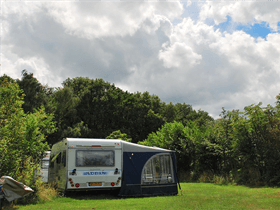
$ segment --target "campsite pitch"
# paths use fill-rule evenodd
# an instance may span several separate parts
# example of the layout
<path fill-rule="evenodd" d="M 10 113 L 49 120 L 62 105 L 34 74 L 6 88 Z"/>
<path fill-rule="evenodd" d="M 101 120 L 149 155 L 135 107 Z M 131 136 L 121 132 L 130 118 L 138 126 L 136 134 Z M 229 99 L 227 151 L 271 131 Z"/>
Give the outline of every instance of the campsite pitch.
<path fill-rule="evenodd" d="M 251 210 L 260 209 L 280 209 L 280 188 L 268 188 L 264 187 L 258 188 L 251 188 L 243 186 L 222 185 L 203 183 L 181 183 L 182 191 L 182 195 L 181 192 L 176 196 L 143 197 L 141 198 L 120 198 L 113 195 L 103 193 L 92 193 L 71 195 L 68 197 L 63 197 L 41 204 L 22 206 L 17 206 L 19 210 L 40 209 L 55 209 L 59 210 L 70 209 L 138 209 L 211 209 L 218 209 L 253 209 Z"/>

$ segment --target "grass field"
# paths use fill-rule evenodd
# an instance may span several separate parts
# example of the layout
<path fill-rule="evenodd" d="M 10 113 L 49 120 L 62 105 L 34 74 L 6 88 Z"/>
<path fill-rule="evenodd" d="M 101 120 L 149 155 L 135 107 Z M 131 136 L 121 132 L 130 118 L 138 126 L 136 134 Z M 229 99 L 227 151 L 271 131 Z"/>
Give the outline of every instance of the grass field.
<path fill-rule="evenodd" d="M 121 198 L 109 194 L 101 193 L 98 194 L 94 193 L 81 193 L 67 197 L 56 198 L 55 200 L 41 204 L 21 206 L 21 205 L 15 207 L 15 209 L 26 210 L 50 209 L 54 210 L 63 209 L 135 209 L 203 209 L 235 209 L 250 209 L 254 210 L 261 209 L 280 209 L 280 188 L 269 188 L 265 187 L 261 188 L 251 188 L 243 186 L 222 185 L 203 183 L 181 183 L 182 191 L 181 190 L 177 196 L 143 197 L 145 198 Z"/>

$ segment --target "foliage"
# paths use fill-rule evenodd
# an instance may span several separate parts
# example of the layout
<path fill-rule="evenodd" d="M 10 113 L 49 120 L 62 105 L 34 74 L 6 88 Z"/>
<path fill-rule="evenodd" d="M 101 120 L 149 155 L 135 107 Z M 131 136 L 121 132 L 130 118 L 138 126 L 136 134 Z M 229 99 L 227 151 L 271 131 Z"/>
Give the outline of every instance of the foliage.
<path fill-rule="evenodd" d="M 113 131 L 110 135 L 105 138 L 108 139 L 119 139 L 129 142 L 131 142 L 131 138 L 128 138 L 127 134 L 123 133 L 122 134 L 120 130 L 116 130 L 118 131 Z"/>
<path fill-rule="evenodd" d="M 6 80 L 2 80 L 0 86 L 0 156 L 1 154 L 0 163 L 0 169 L 1 175 L 11 176 L 18 181 L 23 182 L 30 187 L 34 187 L 34 170 L 38 167 L 44 151 L 50 149 L 46 141 L 46 135 L 55 131 L 55 124 L 52 122 L 53 116 L 45 113 L 44 108 L 40 108 L 29 114 L 25 114 L 22 108 L 23 100 L 22 92 L 16 82 L 9 82 Z"/>
<path fill-rule="evenodd" d="M 64 129 L 62 133 L 62 136 L 73 138 L 78 138 L 84 136 L 82 137 L 89 136 L 90 130 L 86 124 L 85 126 L 83 121 L 80 121 L 82 122 L 76 124 L 71 127 L 67 127 L 67 129 Z"/>
<path fill-rule="evenodd" d="M 139 143 L 149 146 L 155 146 L 172 150 L 176 151 L 176 156 L 178 164 L 178 169 L 186 171 L 194 171 L 198 172 L 208 167 L 207 157 L 208 155 L 207 147 L 207 143 L 205 140 L 206 136 L 208 135 L 205 127 L 198 127 L 195 122 L 189 121 L 185 127 L 181 122 L 175 121 L 171 123 L 167 123 L 160 129 L 156 132 L 150 134 L 146 140 Z"/>
<path fill-rule="evenodd" d="M 54 115 L 57 122 L 58 128 L 57 132 L 48 138 L 48 142 L 52 144 L 65 137 L 69 136 L 84 137 L 105 138 L 114 131 L 120 130 L 130 136 L 132 142 L 136 143 L 145 139 L 150 133 L 154 132 L 166 122 L 174 118 L 185 124 L 191 120 L 197 120 L 197 124 L 205 124 L 206 121 L 212 119 L 207 113 L 199 110 L 198 112 L 194 111 L 190 105 L 182 104 L 167 104 L 163 103 L 158 96 L 151 95 L 147 92 L 142 93 L 138 92 L 134 93 L 125 92 L 111 84 L 101 79 L 92 79 L 81 77 L 69 78 L 63 82 L 63 88 L 56 89 L 51 96 L 54 106 Z M 169 111 L 168 107 L 175 110 L 174 113 Z M 81 128 L 80 123 L 83 124 Z"/>
<path fill-rule="evenodd" d="M 280 185 L 280 94 L 276 96 L 276 107 L 269 105 L 263 108 L 261 103 L 245 107 L 243 112 L 236 110 L 228 111 L 223 108 L 219 119 L 214 120 L 207 112 L 200 110 L 194 110 L 192 106 L 184 103 L 168 104 L 161 101 L 159 97 L 145 92 L 130 93 L 122 90 L 114 85 L 101 79 L 91 79 L 83 77 L 69 78 L 62 83 L 63 87 L 54 89 L 41 85 L 34 76 L 23 69 L 21 80 L 14 80 L 6 75 L 0 77 L 1 86 L 0 117 L 1 128 L 0 132 L 1 172 L 6 170 L 13 175 L 19 176 L 22 170 L 28 170 L 25 161 L 32 162 L 30 172 L 34 168 L 47 146 L 55 143 L 65 137 L 106 138 L 115 138 L 151 146 L 156 146 L 176 151 L 178 166 L 179 170 L 184 171 L 190 176 L 193 181 L 210 179 L 205 178 L 205 174 L 212 174 L 212 179 L 227 180 L 228 177 L 240 184 L 249 184 Z M 17 169 L 17 165 L 21 165 L 21 169 Z M 23 148 L 24 152 L 16 148 Z M 11 163 L 7 164 L 8 158 Z"/>
<path fill-rule="evenodd" d="M 48 87 L 49 86 L 43 86 L 35 77 L 34 79 L 33 73 L 29 73 L 25 70 L 23 70 L 22 73 L 22 79 L 20 80 L 18 79 L 16 80 L 21 90 L 23 90 L 24 95 L 25 95 L 24 99 L 24 103 L 22 107 L 25 113 L 30 113 L 34 111 L 34 109 L 38 109 L 42 106 L 44 106 L 48 113 L 52 112 L 54 108 L 51 102 L 52 102 L 51 98 L 49 97 L 53 94 L 53 89 Z"/>
<path fill-rule="evenodd" d="M 235 153 L 235 157 L 239 163 L 237 169 L 239 178 L 242 183 L 263 183 L 271 185 L 280 185 L 280 170 L 279 166 L 280 162 L 280 113 L 270 105 L 266 107 L 262 108 L 260 103 L 256 105 L 251 105 L 244 108 L 245 111 L 242 116 L 232 122 L 233 130 L 232 134 L 234 141 Z"/>
<path fill-rule="evenodd" d="M 201 178 L 205 173 L 209 173 L 216 177 L 223 177 L 222 180 L 226 180 L 230 177 L 240 184 L 251 184 L 280 185 L 280 170 L 279 166 L 280 162 L 280 114 L 278 106 L 274 107 L 270 105 L 266 107 L 262 108 L 260 103 L 256 105 L 251 105 L 244 108 L 244 113 L 237 110 L 227 111 L 222 108 L 221 118 L 214 121 L 208 121 L 207 126 L 199 125 L 194 121 L 190 121 L 185 124 L 178 122 L 167 123 L 155 133 L 151 133 L 148 138 L 141 143 L 150 146 L 157 146 L 176 151 L 178 167 L 186 172 L 191 174 L 191 180 L 195 180 L 202 179 L 209 180 L 214 178 Z"/>

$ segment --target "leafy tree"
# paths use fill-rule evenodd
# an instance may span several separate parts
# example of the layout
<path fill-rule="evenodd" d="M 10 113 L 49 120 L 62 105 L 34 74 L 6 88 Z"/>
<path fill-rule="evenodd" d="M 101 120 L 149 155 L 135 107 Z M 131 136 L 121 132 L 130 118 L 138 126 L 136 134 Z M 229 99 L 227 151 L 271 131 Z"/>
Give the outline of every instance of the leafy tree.
<path fill-rule="evenodd" d="M 87 125 L 84 125 L 84 123 L 82 120 L 81 122 L 74 125 L 72 126 L 74 127 L 68 127 L 68 128 L 63 130 L 62 135 L 61 139 L 62 138 L 67 137 L 73 138 L 86 137 L 90 137 L 90 134 L 91 132 Z"/>
<path fill-rule="evenodd" d="M 266 107 L 262 108 L 260 103 L 256 105 L 251 105 L 244 108 L 243 116 L 240 116 L 233 124 L 233 134 L 235 141 L 235 148 L 236 156 L 240 162 L 238 175 L 241 182 L 246 183 L 255 183 L 259 182 L 269 184 L 280 184 L 279 166 L 280 160 L 280 116 L 276 109 L 269 105 Z"/>
<path fill-rule="evenodd" d="M 161 113 L 160 113 L 163 118 L 164 121 L 168 123 L 175 121 L 176 115 L 176 108 L 173 103 L 169 102 L 171 103 L 167 104 L 163 103 L 163 104 L 162 108 Z M 182 117 L 181 118 L 182 120 Z"/>
<path fill-rule="evenodd" d="M 206 125 L 208 121 L 213 121 L 213 119 L 207 112 L 200 110 L 197 111 L 193 110 L 192 106 L 184 103 L 176 103 L 175 105 L 172 103 L 167 104 L 163 103 L 162 108 L 160 114 L 165 122 L 171 122 L 175 121 L 183 123 L 184 127 L 189 121 L 193 121 L 199 126 L 206 126 Z"/>
<path fill-rule="evenodd" d="M 212 141 L 212 145 L 216 155 L 219 166 L 218 173 L 220 173 L 223 175 L 229 175 L 230 171 L 236 166 L 236 161 L 233 154 L 234 152 L 234 140 L 232 135 L 233 131 L 233 127 L 232 124 L 235 119 L 238 119 L 239 112 L 238 110 L 228 111 L 227 111 L 223 108 L 222 107 L 222 112 L 220 115 L 221 118 L 216 120 L 212 125 L 211 136 L 212 134 L 212 139 L 214 139 L 214 141 Z"/>
<path fill-rule="evenodd" d="M 82 121 L 88 128 L 84 134 L 81 129 L 80 137 L 90 136 L 97 138 L 104 138 L 114 131 L 121 130 L 131 136 L 133 142 L 137 142 L 146 138 L 148 134 L 158 129 L 164 122 L 159 113 L 161 107 L 161 103 L 159 98 L 155 96 L 151 96 L 148 92 L 140 93 L 131 93 L 125 92 L 111 84 L 100 79 L 93 80 L 88 78 L 78 77 L 77 78 L 69 79 L 63 82 L 63 88 L 57 90 L 54 94 L 56 109 L 56 118 L 59 127 L 57 135 L 58 137 L 53 136 L 51 142 L 56 139 L 60 139 L 70 132 L 75 131 L 70 129 Z"/>
<path fill-rule="evenodd" d="M 107 135 L 106 139 L 119 139 L 129 142 L 131 142 L 131 138 L 128 138 L 127 134 L 123 133 L 122 134 L 120 130 L 118 130 L 113 132 L 108 136 Z"/>
<path fill-rule="evenodd" d="M 78 118 L 77 113 L 77 106 L 79 102 L 79 98 L 75 96 L 74 91 L 70 88 L 67 87 L 63 88 L 57 88 L 52 95 L 54 108 L 54 119 L 57 123 L 57 131 L 49 136 L 47 140 L 49 144 L 53 144 L 65 137 L 70 137 L 68 136 L 77 137 L 85 137 L 82 132 L 78 135 L 76 135 L 80 132 L 87 131 L 87 129 L 84 130 L 83 127 L 85 126 L 82 121 Z M 67 135 L 70 134 L 69 136 Z"/>
<path fill-rule="evenodd" d="M 14 82 L 16 81 L 7 75 L 5 73 L 4 75 L 0 77 L 0 82 L 4 82 L 4 80 L 7 82 L 12 83 L 10 82 Z"/>
<path fill-rule="evenodd" d="M 22 89 L 25 96 L 24 99 L 24 103 L 21 108 L 23 108 L 25 113 L 32 112 L 33 112 L 34 109 L 38 109 L 39 108 L 43 105 L 48 112 L 49 113 L 53 112 L 53 107 L 49 98 L 52 94 L 53 93 L 53 89 L 46 86 L 43 86 L 37 79 L 33 77 L 33 73 L 29 73 L 25 70 L 23 70 L 22 73 L 22 78 L 21 80 L 17 80 L 18 86 Z"/>
<path fill-rule="evenodd" d="M 6 80 L 2 80 L 0 87 L 0 156 L 0 171 L 1 175 L 8 175 L 20 181 L 24 181 L 27 185 L 33 186 L 33 172 L 36 167 L 38 167 L 44 151 L 49 149 L 49 145 L 45 142 L 46 135 L 55 131 L 55 124 L 52 122 L 53 116 L 45 113 L 44 108 L 37 109 L 32 113 L 26 115 L 22 109 L 23 99 L 22 92 L 16 82 L 9 82 Z"/>
<path fill-rule="evenodd" d="M 149 146 L 155 146 L 172 150 L 176 151 L 176 156 L 179 169 L 185 171 L 195 171 L 200 174 L 205 168 L 206 171 L 210 161 L 206 162 L 210 154 L 211 153 L 207 150 L 208 146 L 208 142 L 204 140 L 208 134 L 206 128 L 200 128 L 193 122 L 189 121 L 185 127 L 181 122 L 180 122 L 173 121 L 175 122 L 163 124 L 162 128 L 157 131 L 150 134 L 147 139 L 139 143 Z"/>
<path fill-rule="evenodd" d="M 2 80 L 0 88 L 0 125 L 1 126 L 0 133 L 0 138 L 1 142 L 0 145 L 0 156 L 1 154 L 0 163 L 0 168 L 1 166 L 0 172 L 2 176 L 4 172 L 11 172 L 15 168 L 18 155 L 17 150 L 10 150 L 11 146 L 14 146 L 13 143 L 18 141 L 22 141 L 24 138 L 24 119 L 25 115 L 21 107 L 23 103 L 23 96 L 19 95 L 23 92 L 19 88 L 15 82 L 10 83 L 6 80 Z"/>

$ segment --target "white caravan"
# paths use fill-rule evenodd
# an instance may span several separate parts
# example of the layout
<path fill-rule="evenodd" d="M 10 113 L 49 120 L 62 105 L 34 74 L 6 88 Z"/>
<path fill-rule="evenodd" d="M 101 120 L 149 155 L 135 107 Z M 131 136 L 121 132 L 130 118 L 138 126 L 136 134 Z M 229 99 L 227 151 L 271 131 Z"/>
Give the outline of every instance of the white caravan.
<path fill-rule="evenodd" d="M 42 177 L 43 182 L 47 183 L 48 181 L 48 176 L 49 162 L 51 151 L 45 151 L 44 154 L 44 156 L 42 160 L 41 161 L 41 167 L 39 175 L 40 176 Z"/>
<path fill-rule="evenodd" d="M 49 169 L 48 182 L 57 186 L 58 190 L 64 192 L 81 190 L 114 189 L 119 190 L 119 196 L 142 196 L 165 195 L 176 195 L 178 192 L 177 188 L 176 161 L 175 152 L 170 150 L 154 147 L 150 147 L 115 139 L 96 139 L 74 138 L 66 138 L 52 146 Z"/>
<path fill-rule="evenodd" d="M 95 139 L 94 141 L 91 139 L 77 139 L 67 138 L 53 145 L 51 153 L 49 172 L 49 183 L 55 183 L 60 191 L 68 191 L 80 189 L 83 190 L 101 188 L 119 188 L 121 185 L 122 159 L 121 140 L 103 140 Z"/>

